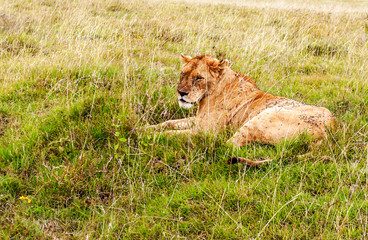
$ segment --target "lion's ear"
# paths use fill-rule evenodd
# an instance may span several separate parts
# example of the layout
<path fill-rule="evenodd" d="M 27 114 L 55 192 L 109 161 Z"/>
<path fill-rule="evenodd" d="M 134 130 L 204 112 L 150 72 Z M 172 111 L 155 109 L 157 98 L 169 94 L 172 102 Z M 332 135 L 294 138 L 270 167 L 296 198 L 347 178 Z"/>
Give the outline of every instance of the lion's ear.
<path fill-rule="evenodd" d="M 219 64 L 219 69 L 224 69 L 224 68 L 229 66 L 229 60 L 225 59 L 223 60 L 221 60 Z"/>
<path fill-rule="evenodd" d="M 181 52 L 182 61 L 184 64 L 189 62 L 192 58 L 190 56 L 186 55 L 185 55 L 182 53 Z"/>

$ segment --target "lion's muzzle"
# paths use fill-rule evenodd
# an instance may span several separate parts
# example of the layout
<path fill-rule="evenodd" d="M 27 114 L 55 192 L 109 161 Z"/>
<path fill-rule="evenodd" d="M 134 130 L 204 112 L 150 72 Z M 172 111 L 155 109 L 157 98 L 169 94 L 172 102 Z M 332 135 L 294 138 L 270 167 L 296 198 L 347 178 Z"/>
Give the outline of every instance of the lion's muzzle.
<path fill-rule="evenodd" d="M 193 107 L 194 103 L 192 103 L 186 100 L 185 97 L 186 96 L 178 96 L 179 104 L 180 107 L 185 108 L 189 108 Z"/>

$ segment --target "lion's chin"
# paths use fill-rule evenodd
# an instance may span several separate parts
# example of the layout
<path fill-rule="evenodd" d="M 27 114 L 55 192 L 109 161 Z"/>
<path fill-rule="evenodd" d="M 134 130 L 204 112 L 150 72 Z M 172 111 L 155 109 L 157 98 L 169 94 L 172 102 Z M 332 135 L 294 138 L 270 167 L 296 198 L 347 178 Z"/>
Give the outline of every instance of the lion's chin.
<path fill-rule="evenodd" d="M 193 107 L 193 104 L 191 103 L 180 100 L 179 101 L 179 106 L 183 108 L 189 109 L 189 108 Z"/>

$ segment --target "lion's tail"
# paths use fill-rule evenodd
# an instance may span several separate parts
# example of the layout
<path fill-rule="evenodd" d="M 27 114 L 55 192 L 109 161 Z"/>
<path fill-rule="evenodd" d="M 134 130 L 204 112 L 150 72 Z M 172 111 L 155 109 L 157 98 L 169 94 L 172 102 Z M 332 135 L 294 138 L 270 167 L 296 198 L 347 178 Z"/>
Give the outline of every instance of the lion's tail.
<path fill-rule="evenodd" d="M 263 165 L 264 163 L 272 161 L 272 159 L 268 159 L 260 161 L 252 161 L 252 160 L 241 157 L 231 157 L 225 162 L 230 165 L 231 164 L 242 163 L 246 165 L 252 166 L 256 166 Z"/>

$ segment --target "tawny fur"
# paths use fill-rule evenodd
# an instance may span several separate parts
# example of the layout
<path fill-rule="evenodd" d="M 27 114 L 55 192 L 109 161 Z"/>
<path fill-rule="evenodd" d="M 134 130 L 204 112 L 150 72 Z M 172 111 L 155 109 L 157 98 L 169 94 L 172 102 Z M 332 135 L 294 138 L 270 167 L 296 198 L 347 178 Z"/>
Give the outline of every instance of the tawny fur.
<path fill-rule="evenodd" d="M 208 55 L 192 58 L 188 56 L 182 55 L 184 65 L 182 70 L 178 87 L 179 106 L 190 107 L 197 102 L 199 106 L 196 116 L 191 118 L 168 121 L 151 127 L 156 128 L 169 127 L 177 130 L 167 132 L 174 134 L 187 133 L 195 133 L 201 131 L 213 131 L 220 130 L 227 126 L 232 127 L 237 133 L 228 141 L 237 147 L 241 147 L 248 143 L 258 142 L 275 145 L 281 141 L 295 137 L 305 132 L 315 139 L 321 139 L 325 133 L 328 127 L 334 128 L 334 117 L 328 109 L 307 104 L 261 91 L 253 80 L 231 69 L 227 60 L 220 61 Z M 236 157 L 228 160 L 228 163 L 242 162 L 249 165 L 260 165 L 267 161 L 255 162 L 245 158 Z"/>

